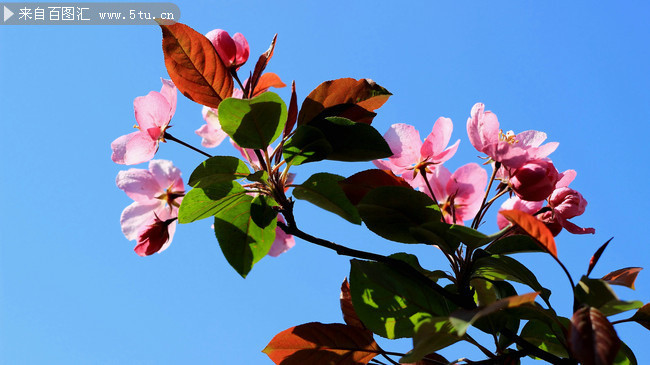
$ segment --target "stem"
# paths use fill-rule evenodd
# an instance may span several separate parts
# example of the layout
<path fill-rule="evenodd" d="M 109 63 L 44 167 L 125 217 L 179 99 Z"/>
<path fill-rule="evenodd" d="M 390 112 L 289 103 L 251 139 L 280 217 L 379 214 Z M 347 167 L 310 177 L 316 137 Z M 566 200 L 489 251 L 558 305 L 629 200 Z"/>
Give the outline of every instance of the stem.
<path fill-rule="evenodd" d="M 491 358 L 493 358 L 495 355 L 486 348 L 481 345 L 469 335 L 467 334 L 466 334 L 464 339 L 471 344 L 472 344 L 478 348 L 482 352 L 487 356 Z"/>
<path fill-rule="evenodd" d="M 235 69 L 233 69 L 235 68 L 231 69 L 231 74 L 232 76 L 238 84 L 242 91 L 242 92 L 244 91 L 244 87 L 241 82 Z M 251 94 L 252 96 L 252 91 L 248 94 Z M 246 97 L 250 97 L 250 95 L 248 96 L 244 96 Z"/>
<path fill-rule="evenodd" d="M 168 132 L 164 132 L 163 138 L 167 140 L 170 140 L 180 144 L 195 151 L 208 157 L 208 158 L 213 157 L 213 156 L 199 149 L 180 140 L 174 137 L 170 134 Z"/>
<path fill-rule="evenodd" d="M 475 229 L 478 228 L 478 224 L 480 221 L 480 217 L 492 186 L 492 184 L 495 178 L 497 170 L 500 168 L 500 162 L 495 162 L 495 166 L 493 167 L 493 171 L 489 181 L 488 188 L 487 186 L 486 192 L 482 201 L 481 207 L 475 218 L 472 223 L 471 228 Z"/>
<path fill-rule="evenodd" d="M 427 178 L 426 172 L 426 168 L 424 167 L 420 167 L 419 170 L 420 174 L 424 180 L 428 190 L 434 202 L 439 209 L 440 209 L 439 203 L 438 202 Z"/>
<path fill-rule="evenodd" d="M 339 255 L 354 257 L 384 263 L 411 277 L 424 283 L 430 287 L 436 292 L 460 307 L 467 309 L 472 309 L 476 307 L 473 298 L 466 298 L 454 293 L 448 291 L 438 284 L 425 276 L 406 262 L 385 256 L 369 252 L 353 249 L 322 239 L 313 236 L 300 230 L 297 226 L 293 215 L 292 208 L 293 202 L 289 202 L 289 207 L 284 206 L 281 212 L 285 218 L 287 223 L 278 222 L 278 226 L 286 233 L 297 237 L 317 245 L 333 250 Z"/>

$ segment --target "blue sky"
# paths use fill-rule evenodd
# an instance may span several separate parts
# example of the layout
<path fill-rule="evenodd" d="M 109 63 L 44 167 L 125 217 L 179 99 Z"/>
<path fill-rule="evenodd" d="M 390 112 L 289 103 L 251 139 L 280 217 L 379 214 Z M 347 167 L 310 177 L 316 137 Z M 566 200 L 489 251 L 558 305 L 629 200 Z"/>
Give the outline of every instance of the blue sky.
<path fill-rule="evenodd" d="M 300 240 L 287 254 L 262 260 L 245 280 L 227 265 L 207 221 L 178 227 L 172 246 L 164 253 L 141 259 L 120 232 L 119 215 L 131 200 L 114 186 L 116 173 L 124 168 L 110 161 L 110 141 L 133 130 L 133 98 L 161 88 L 159 77 L 166 77 L 159 28 L 152 26 L 0 26 L 0 166 L 4 208 L 0 215 L 0 364 L 144 364 L 217 363 L 266 364 L 269 358 L 260 352 L 277 332 L 308 321 L 342 322 L 337 302 L 340 283 L 349 271 L 348 259 Z M 258 1 L 178 1 L 184 22 L 203 34 L 217 27 L 246 35 L 253 60 L 266 49 L 275 32 L 279 34 L 276 51 L 269 68 L 289 84 L 295 78 L 300 100 L 322 81 L 343 77 L 371 78 L 394 93 L 372 124 L 383 133 L 394 122 L 414 124 L 425 136 L 438 116 L 450 117 L 456 125 L 451 140 L 461 139 L 459 151 L 447 165 L 452 169 L 469 162 L 479 162 L 464 129 L 472 105 L 480 101 L 497 114 L 504 129 L 544 131 L 561 145 L 551 157 L 559 170 L 576 169 L 579 175 L 572 185 L 590 202 L 586 214 L 574 220 L 578 225 L 597 228 L 594 236 L 573 236 L 565 232 L 557 238 L 559 254 L 577 281 L 594 251 L 611 236 L 615 237 L 596 269 L 594 276 L 628 266 L 649 266 L 650 248 L 646 237 L 649 174 L 644 161 L 648 154 L 650 92 L 648 4 L 641 1 L 613 2 L 536 2 L 532 1 L 412 2 L 408 6 L 376 1 L 280 2 Z M 429 268 L 446 268 L 444 257 L 430 248 L 390 243 L 331 214 L 298 201 L 296 214 L 303 231 L 360 249 L 387 254 L 402 251 L 418 253 Z M 570 316 L 570 289 L 558 266 L 545 256 L 518 256 L 537 274 L 542 284 L 553 289 L 552 302 L 563 315 Z M 194 130 L 202 125 L 200 106 L 180 97 L 171 132 L 177 137 L 198 145 Z M 640 364 L 650 363 L 647 330 L 633 323 L 616 326 L 619 334 L 636 353 Z M 156 157 L 174 160 L 186 180 L 202 156 L 171 143 L 162 145 Z M 324 163 L 295 169 L 299 183 L 315 172 L 326 171 L 346 175 L 371 167 L 370 163 Z M 642 270 L 635 291 L 616 287 L 621 298 L 650 302 L 650 276 Z M 474 349 L 460 346 L 441 352 L 449 358 L 481 359 Z M 408 351 L 409 340 L 381 344 L 390 351 Z M 235 154 L 226 143 L 211 152 L 215 154 Z M 485 231 L 494 230 L 495 211 L 490 212 Z M 288 89 L 278 93 L 288 101 Z"/>

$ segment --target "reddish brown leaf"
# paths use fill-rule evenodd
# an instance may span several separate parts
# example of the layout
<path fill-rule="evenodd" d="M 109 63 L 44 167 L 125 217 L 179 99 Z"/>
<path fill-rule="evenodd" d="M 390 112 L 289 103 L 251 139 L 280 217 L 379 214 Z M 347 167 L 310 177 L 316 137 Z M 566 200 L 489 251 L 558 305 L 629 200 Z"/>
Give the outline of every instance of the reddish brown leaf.
<path fill-rule="evenodd" d="M 555 242 L 552 234 L 545 224 L 530 214 L 517 210 L 504 210 L 499 213 L 521 228 L 529 235 L 535 239 L 540 246 L 552 255 L 557 260 L 557 251 Z"/>
<path fill-rule="evenodd" d="M 414 363 L 403 363 L 400 365 L 436 365 L 449 364 L 448 360 L 442 356 L 436 353 L 432 353 L 427 355 L 422 359 L 421 360 Z"/>
<path fill-rule="evenodd" d="M 360 328 L 342 324 L 324 324 L 316 322 L 312 322 L 287 329 L 275 336 L 263 351 L 268 355 L 275 364 L 290 365 L 317 364 L 330 364 L 351 365 L 366 364 L 379 353 L 379 348 L 372 336 L 372 332 Z"/>
<path fill-rule="evenodd" d="M 611 323 L 607 320 L 606 316 L 595 308 L 591 307 L 582 307 L 575 312 L 571 320 L 571 327 L 569 333 L 569 346 L 573 356 L 577 359 L 584 365 L 611 365 L 615 358 L 621 345 L 621 342 L 616 333 Z"/>
<path fill-rule="evenodd" d="M 348 325 L 364 329 L 366 329 L 365 325 L 362 322 L 359 318 L 353 306 L 350 291 L 349 283 L 347 277 L 342 284 L 341 288 L 340 299 L 340 305 L 344 320 Z"/>
<path fill-rule="evenodd" d="M 647 304 L 646 304 L 642 307 L 638 309 L 636 313 L 630 319 L 640 324 L 646 328 L 646 329 L 650 330 L 650 303 L 649 303 Z"/>
<path fill-rule="evenodd" d="M 634 284 L 638 274 L 642 269 L 641 267 L 630 267 L 621 269 L 611 272 L 603 277 L 601 278 L 611 284 L 625 286 L 629 288 L 634 289 Z"/>
<path fill-rule="evenodd" d="M 339 185 L 353 205 L 357 205 L 368 192 L 378 187 L 385 186 L 401 186 L 411 188 L 411 187 L 404 179 L 393 174 L 390 170 L 370 169 L 355 174 L 339 182 Z"/>
<path fill-rule="evenodd" d="M 180 92 L 190 99 L 198 103 L 216 109 L 222 100 L 232 95 L 233 89 L 233 80 L 228 70 L 218 56 L 216 51 L 212 44 L 206 37 L 187 26 L 181 23 L 165 24 L 160 23 L 163 37 L 163 51 L 167 70 L 172 80 Z"/>
<path fill-rule="evenodd" d="M 283 136 L 286 136 L 292 131 L 297 119 L 298 110 L 297 101 L 297 96 L 296 92 L 295 81 L 292 81 L 291 92 L 291 97 L 288 109 L 288 116 Z"/>
<path fill-rule="evenodd" d="M 260 78 L 255 88 L 253 96 L 254 97 L 262 93 L 267 91 L 271 87 L 278 88 L 282 88 L 287 86 L 285 85 L 277 74 L 270 72 L 263 74 Z"/>
<path fill-rule="evenodd" d="M 246 95 L 250 98 L 253 93 L 249 90 L 256 90 L 261 77 L 263 72 L 271 58 L 273 54 L 277 38 L 277 34 L 275 34 L 273 38 L 272 42 L 268 50 L 259 57 L 249 81 L 246 86 L 244 91 L 244 95 Z"/>
<path fill-rule="evenodd" d="M 330 109 L 327 116 L 342 116 L 357 122 L 370 124 L 375 114 L 373 111 L 383 105 L 392 94 L 371 80 L 367 79 L 356 80 L 351 78 L 344 78 L 325 82 L 321 84 L 309 94 L 303 103 L 298 118 L 298 125 L 302 125 L 308 123 L 327 109 Z"/>
<path fill-rule="evenodd" d="M 612 237 L 599 248 L 594 254 L 590 260 L 589 266 L 588 269 L 586 276 L 589 276 L 591 272 L 595 266 L 605 249 L 612 240 L 614 238 Z"/>

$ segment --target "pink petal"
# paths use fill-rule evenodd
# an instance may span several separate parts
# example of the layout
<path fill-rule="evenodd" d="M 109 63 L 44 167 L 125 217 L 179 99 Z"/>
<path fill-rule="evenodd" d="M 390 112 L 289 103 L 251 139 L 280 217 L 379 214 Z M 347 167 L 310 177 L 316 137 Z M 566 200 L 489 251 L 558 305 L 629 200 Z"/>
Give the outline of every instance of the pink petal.
<path fill-rule="evenodd" d="M 569 232 L 573 234 L 595 234 L 595 229 L 593 228 L 584 228 L 580 227 L 556 214 L 556 217 L 560 224 Z"/>
<path fill-rule="evenodd" d="M 144 203 L 151 203 L 151 201 L 164 192 L 149 170 L 131 168 L 126 171 L 120 171 L 117 176 L 116 181 L 117 187 L 122 190 L 132 199 L 137 202 Z"/>
<path fill-rule="evenodd" d="M 163 216 L 154 216 L 154 220 L 149 224 L 142 227 L 138 234 L 137 244 L 134 250 L 139 256 L 146 256 L 164 251 L 171 243 L 175 231 L 176 221 L 171 219 L 170 215 L 163 212 Z"/>
<path fill-rule="evenodd" d="M 538 131 L 531 130 L 527 130 L 516 134 L 515 139 L 524 146 L 533 147 L 539 147 L 542 143 L 547 137 L 546 133 Z"/>
<path fill-rule="evenodd" d="M 129 165 L 137 164 L 151 160 L 154 156 L 158 148 L 158 140 L 152 140 L 149 134 L 140 131 L 119 137 L 110 144 L 113 151 L 111 158 L 115 163 Z"/>
<path fill-rule="evenodd" d="M 177 102 L 177 89 L 173 82 L 169 80 L 161 78 L 163 85 L 160 92 L 165 98 L 169 104 L 171 108 L 171 114 L 170 119 L 175 113 Z"/>
<path fill-rule="evenodd" d="M 467 131 L 471 144 L 479 151 L 485 153 L 487 146 L 498 141 L 499 135 L 499 123 L 496 115 L 490 112 L 484 112 L 484 104 L 478 103 L 473 106 L 471 112 L 471 116 L 467 122 Z"/>
<path fill-rule="evenodd" d="M 407 167 L 420 162 L 420 149 L 422 145 L 419 133 L 413 126 L 400 123 L 398 124 L 393 124 L 385 134 L 384 137 L 394 155 L 388 159 L 397 166 Z"/>
<path fill-rule="evenodd" d="M 515 169 L 520 167 L 530 159 L 526 150 L 515 145 L 512 145 L 505 141 L 500 141 L 486 146 L 486 150 L 484 152 L 494 160 L 502 163 L 504 167 Z"/>
<path fill-rule="evenodd" d="M 543 201 L 533 202 L 526 201 L 522 200 L 516 196 L 513 196 L 503 202 L 499 210 L 510 210 L 514 209 L 522 211 L 531 214 L 535 213 L 541 209 L 544 203 Z M 502 229 L 509 225 L 509 221 L 505 217 L 500 214 L 497 214 L 497 226 Z"/>
<path fill-rule="evenodd" d="M 531 159 L 541 159 L 545 158 L 549 155 L 556 150 L 560 143 L 556 142 L 550 142 L 548 143 L 536 148 L 530 148 L 529 151 L 529 155 Z"/>
<path fill-rule="evenodd" d="M 431 132 L 424 141 L 421 148 L 420 153 L 423 158 L 438 155 L 445 149 L 449 142 L 453 129 L 453 124 L 450 118 L 440 117 L 435 122 Z"/>
<path fill-rule="evenodd" d="M 464 221 L 474 217 L 480 208 L 485 191 L 488 177 L 487 172 L 476 163 L 469 163 L 457 169 L 447 183 L 446 190 L 448 195 L 455 195 L 454 202 L 457 221 Z"/>
<path fill-rule="evenodd" d="M 226 67 L 230 67 L 235 62 L 237 50 L 237 47 L 235 42 L 226 31 L 220 29 L 216 29 L 209 32 L 205 35 L 212 43 L 216 50 L 221 60 L 222 60 Z"/>
<path fill-rule="evenodd" d="M 439 164 L 443 163 L 451 159 L 456 152 L 458 148 L 460 140 L 457 140 L 454 144 L 442 152 L 436 155 L 432 156 L 431 160 L 430 161 L 434 163 Z"/>
<path fill-rule="evenodd" d="M 449 195 L 447 192 L 446 187 L 452 175 L 450 171 L 445 167 L 439 164 L 432 173 L 427 175 L 428 180 L 435 197 L 438 201 L 441 204 L 446 201 Z M 419 187 L 421 191 L 426 193 L 427 195 L 431 196 L 428 186 L 421 180 Z"/>
<path fill-rule="evenodd" d="M 372 160 L 373 164 L 380 169 L 385 170 L 389 170 L 393 172 L 396 176 L 400 176 L 404 174 L 407 175 L 411 175 L 412 177 L 413 172 L 412 170 L 408 170 L 402 167 L 396 165 L 392 162 L 389 160 Z"/>
<path fill-rule="evenodd" d="M 242 65 L 248 60 L 249 54 L 249 45 L 247 41 L 244 36 L 240 33 L 235 33 L 232 38 L 236 45 L 236 55 L 235 63 L 238 67 Z"/>
<path fill-rule="evenodd" d="M 287 251 L 295 245 L 295 238 L 291 235 L 287 235 L 280 227 L 276 227 L 276 236 L 274 241 L 268 253 L 269 256 L 276 257 L 283 253 Z M 285 222 L 282 216 L 278 215 L 278 221 Z"/>
<path fill-rule="evenodd" d="M 155 217 L 153 213 L 165 205 L 164 201 L 156 201 L 149 204 L 144 204 L 135 202 L 126 207 L 121 214 L 120 222 L 123 233 L 128 240 L 132 240 L 137 239 L 139 231 L 145 226 L 152 223 Z"/>
<path fill-rule="evenodd" d="M 152 160 L 149 164 L 149 170 L 161 189 L 161 194 L 166 192 L 167 188 L 173 187 L 175 191 L 184 191 L 184 187 L 181 176 L 180 170 L 174 166 L 172 162 L 167 160 Z"/>
<path fill-rule="evenodd" d="M 211 148 L 218 146 L 225 138 L 228 135 L 221 128 L 218 118 L 217 110 L 212 108 L 206 107 L 204 106 L 202 110 L 203 117 L 207 124 L 203 125 L 203 126 L 194 132 L 202 138 L 202 144 L 204 147 Z"/>
<path fill-rule="evenodd" d="M 560 178 L 556 185 L 556 189 L 563 187 L 568 187 L 569 184 L 574 180 L 577 175 L 577 171 L 569 169 L 561 173 L 560 174 Z"/>
<path fill-rule="evenodd" d="M 152 90 L 148 95 L 135 98 L 134 103 L 135 118 L 141 131 L 146 131 L 153 128 L 157 128 L 161 130 L 167 126 L 173 115 L 172 107 L 163 94 Z M 151 136 L 156 139 L 157 139 L 157 136 Z"/>

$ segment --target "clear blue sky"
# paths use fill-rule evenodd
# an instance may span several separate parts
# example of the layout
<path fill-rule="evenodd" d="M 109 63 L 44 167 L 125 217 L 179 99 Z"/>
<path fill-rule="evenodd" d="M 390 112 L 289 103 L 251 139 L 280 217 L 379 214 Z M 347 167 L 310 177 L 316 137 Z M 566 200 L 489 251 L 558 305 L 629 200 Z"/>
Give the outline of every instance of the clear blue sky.
<path fill-rule="evenodd" d="M 121 167 L 110 161 L 110 141 L 133 130 L 133 98 L 161 88 L 159 78 L 166 75 L 161 48 L 161 32 L 156 26 L 0 26 L 0 159 L 3 208 L 0 212 L 0 364 L 175 364 L 179 363 L 264 364 L 271 362 L 260 352 L 277 332 L 308 321 L 342 322 L 338 307 L 339 286 L 349 269 L 348 259 L 300 240 L 287 254 L 262 260 L 245 280 L 226 264 L 207 221 L 179 227 L 168 251 L 148 258 L 138 257 L 120 231 L 119 215 L 131 201 L 113 183 Z M 586 213 L 574 222 L 598 230 L 595 236 L 574 236 L 563 232 L 558 238 L 558 251 L 576 280 L 585 271 L 591 254 L 611 236 L 616 237 L 594 272 L 597 276 L 627 266 L 645 266 L 637 281 L 637 291 L 616 287 L 620 297 L 650 302 L 650 246 L 647 237 L 649 191 L 648 154 L 650 91 L 648 2 L 539 1 L 409 2 L 408 6 L 376 1 L 221 1 L 181 1 L 182 21 L 203 33 L 218 28 L 246 35 L 253 59 L 267 48 L 273 34 L 278 33 L 277 49 L 269 68 L 288 83 L 295 78 L 300 100 L 322 81 L 340 77 L 371 78 L 394 93 L 373 123 L 382 133 L 394 122 L 414 123 L 425 136 L 438 116 L 450 117 L 456 125 L 452 140 L 461 139 L 459 151 L 447 165 L 452 169 L 468 162 L 479 162 L 464 129 L 472 104 L 481 101 L 498 116 L 504 129 L 545 131 L 561 147 L 551 156 L 559 170 L 574 168 L 579 174 L 573 185 L 590 202 Z M 387 242 L 362 228 L 299 201 L 296 212 L 302 229 L 315 235 L 381 254 L 408 250 L 426 256 L 423 262 L 431 268 L 444 267 L 446 260 L 435 250 Z M 569 284 L 549 258 L 538 256 L 519 256 L 553 292 L 551 299 L 560 312 L 570 317 Z M 202 125 L 200 106 L 180 97 L 171 133 L 197 145 L 201 143 L 193 131 Z M 649 364 L 648 331 L 637 325 L 624 323 L 615 329 L 636 353 L 640 364 Z M 202 156 L 171 143 L 161 146 L 158 157 L 172 159 L 187 178 Z M 299 183 L 318 170 L 349 175 L 371 164 L 324 163 L 295 169 Z M 443 352 L 450 360 L 460 357 L 481 358 L 474 349 L 460 346 Z M 408 351 L 409 340 L 382 345 L 393 351 Z M 226 143 L 211 153 L 235 154 Z M 288 89 L 279 92 L 288 101 Z"/>

